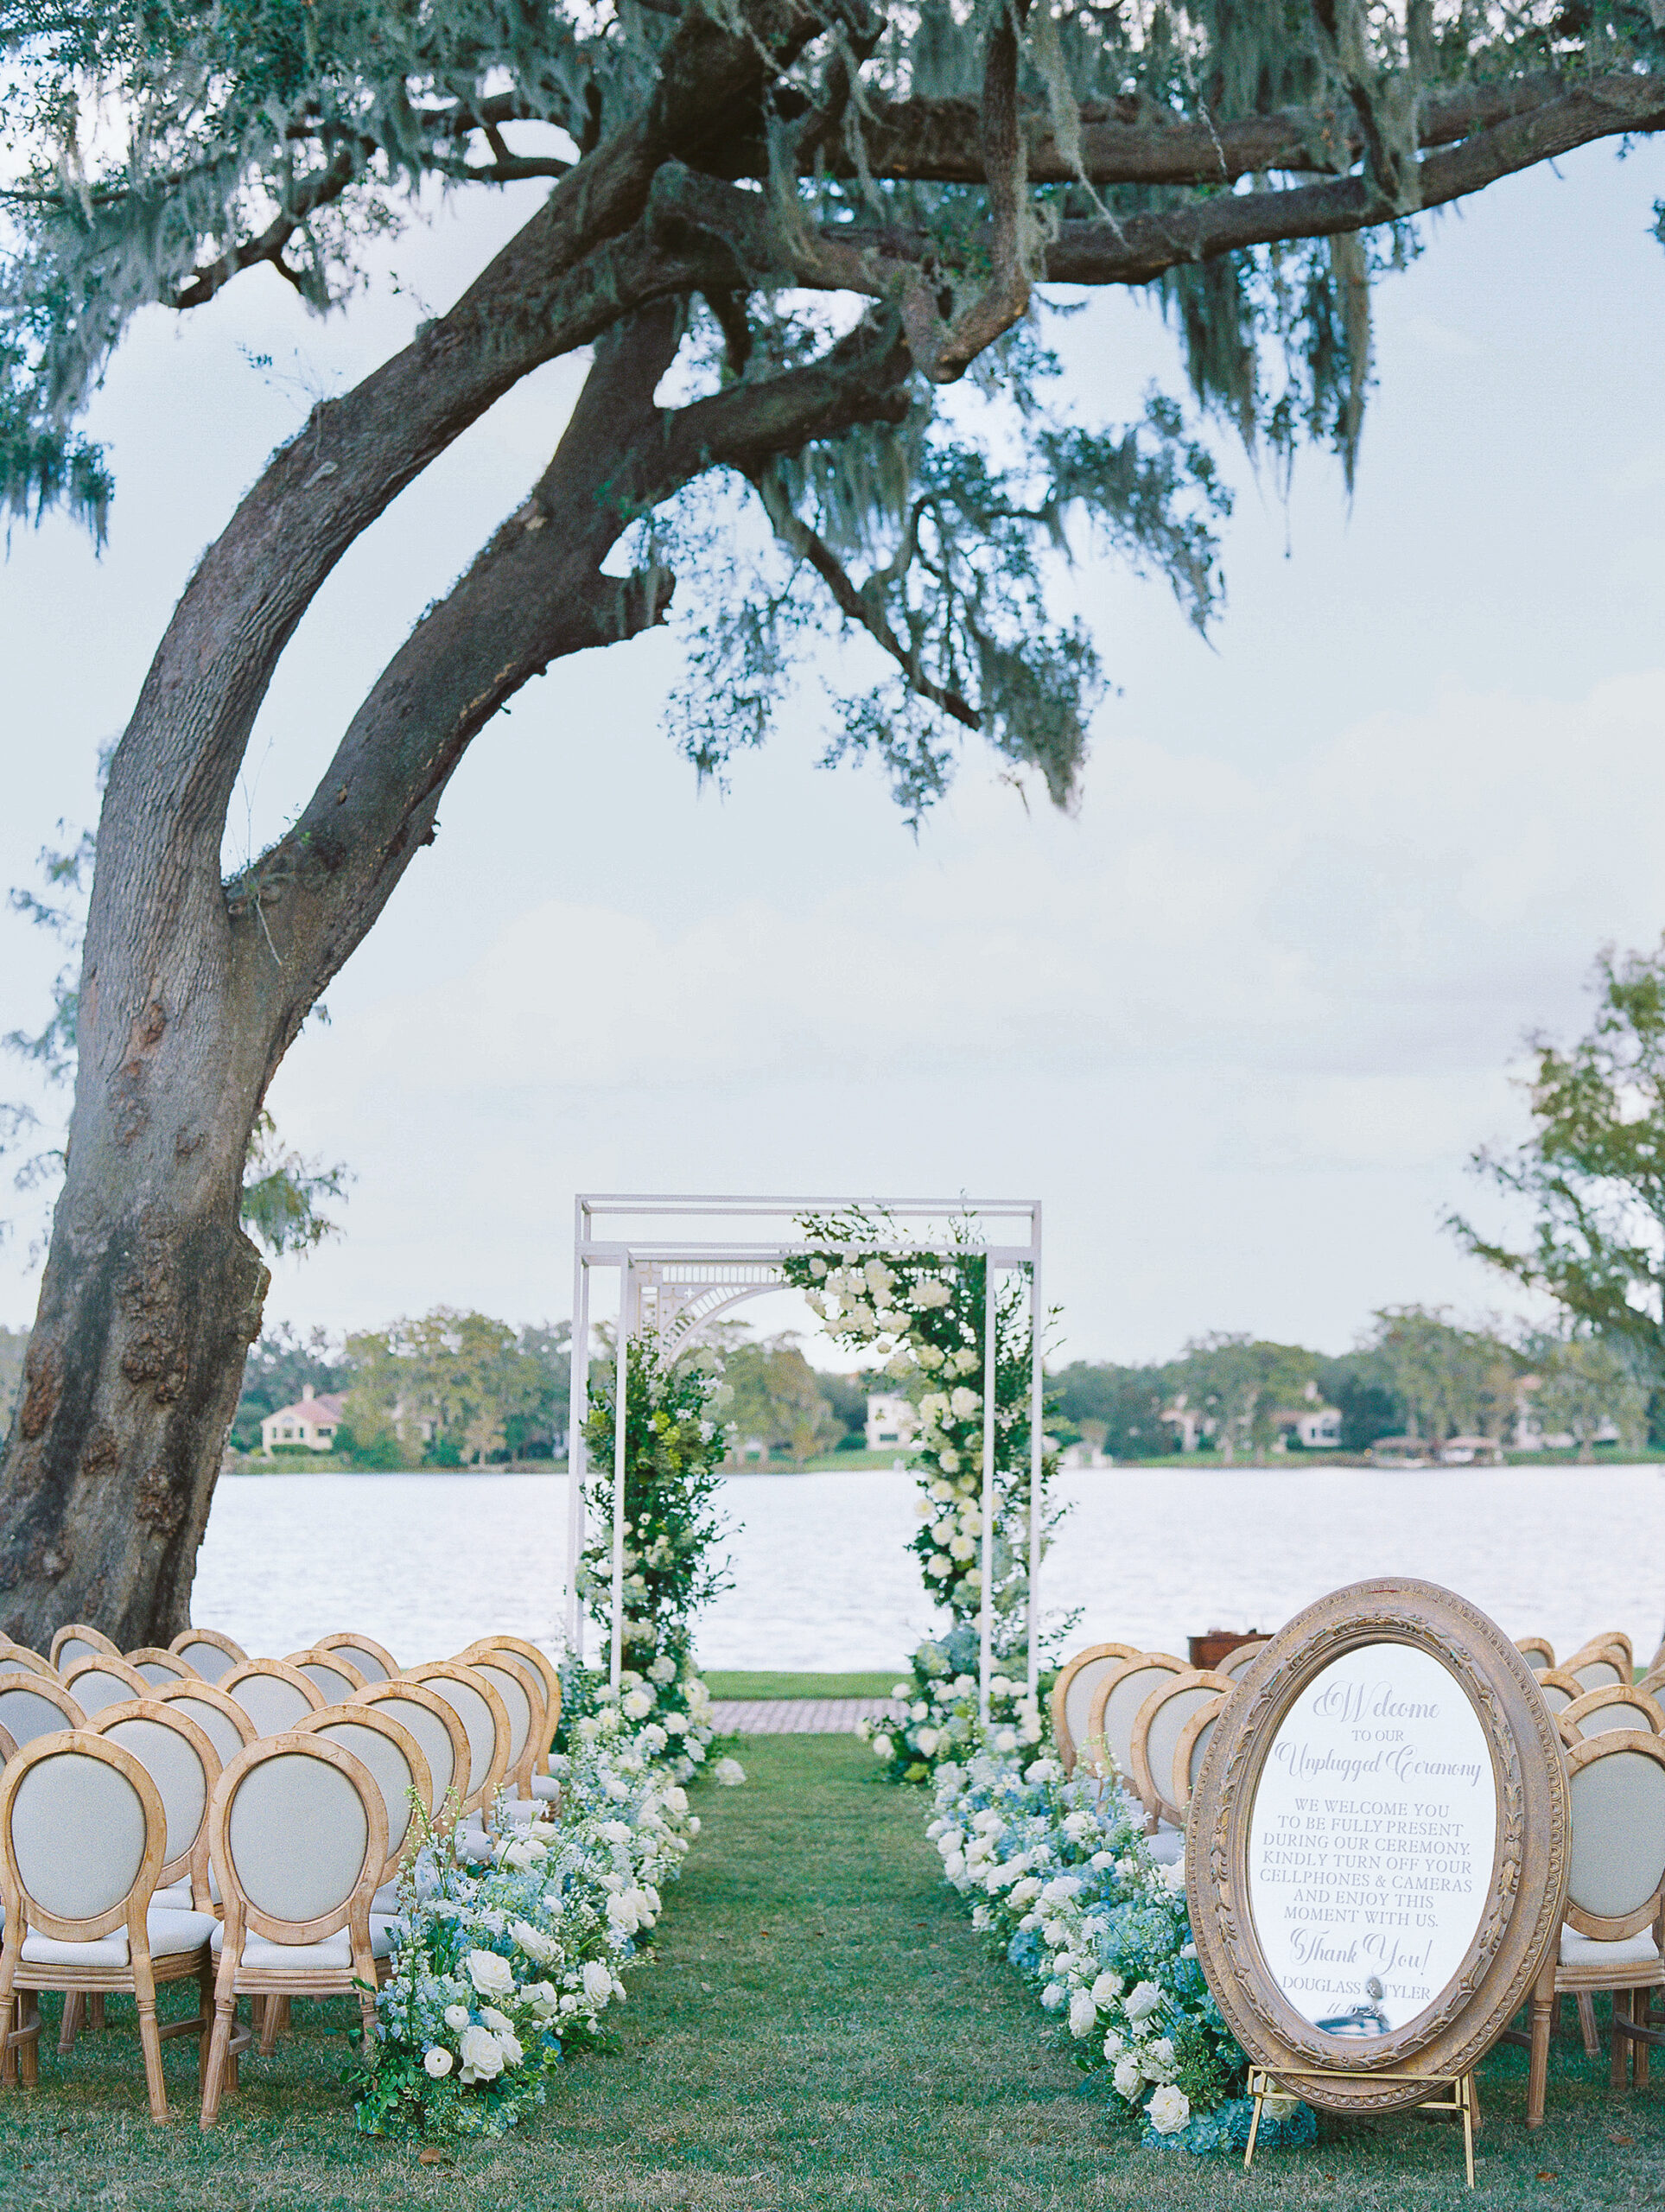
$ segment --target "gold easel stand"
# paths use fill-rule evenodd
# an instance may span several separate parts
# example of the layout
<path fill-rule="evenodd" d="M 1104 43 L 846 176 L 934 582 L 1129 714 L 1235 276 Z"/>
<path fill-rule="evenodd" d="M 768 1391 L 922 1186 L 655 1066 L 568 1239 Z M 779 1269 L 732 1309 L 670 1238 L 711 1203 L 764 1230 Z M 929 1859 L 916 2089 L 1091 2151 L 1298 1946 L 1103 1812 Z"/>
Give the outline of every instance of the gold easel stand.
<path fill-rule="evenodd" d="M 1371 2081 L 1408 2082 L 1427 2080 L 1431 2088 L 1446 2088 L 1452 2094 L 1446 2099 L 1431 2096 L 1419 2101 L 1414 2109 L 1459 2114 L 1462 2120 L 1468 2188 L 1475 2186 L 1473 2136 L 1478 2116 L 1478 2099 L 1471 2073 L 1453 2078 L 1427 2077 L 1406 2072 L 1371 2072 Z M 1331 2080 L 1357 2084 L 1357 2075 L 1341 2075 L 1316 2069 L 1285 2073 L 1276 2077 L 1264 2069 L 1250 2066 L 1247 2084 L 1254 2102 L 1254 2111 L 1245 2152 L 1245 2171 L 1252 2164 L 1265 2096 L 1274 2092 L 1280 2081 L 1293 2090 L 1304 2084 L 1319 2084 Z"/>

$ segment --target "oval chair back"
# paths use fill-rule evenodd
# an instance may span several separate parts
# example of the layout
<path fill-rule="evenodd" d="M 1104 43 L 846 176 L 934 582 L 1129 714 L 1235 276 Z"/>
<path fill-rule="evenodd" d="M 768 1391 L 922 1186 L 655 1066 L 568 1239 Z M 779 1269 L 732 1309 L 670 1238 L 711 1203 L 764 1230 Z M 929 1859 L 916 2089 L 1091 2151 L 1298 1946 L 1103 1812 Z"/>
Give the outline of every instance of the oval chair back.
<path fill-rule="evenodd" d="M 1573 1743 L 1605 1731 L 1621 1729 L 1665 1733 L 1665 1710 L 1655 1697 L 1638 1688 L 1613 1685 L 1589 1692 L 1558 1713 L 1555 1716 L 1564 1743 Z"/>
<path fill-rule="evenodd" d="M 17 1644 L 8 1639 L 0 1639 L 0 1669 L 30 1671 L 58 1680 L 57 1670 L 48 1659 L 26 1646 Z"/>
<path fill-rule="evenodd" d="M 313 1647 L 289 1655 L 284 1663 L 302 1674 L 320 1693 L 326 1704 L 346 1701 L 367 1680 L 345 1653 Z"/>
<path fill-rule="evenodd" d="M 168 1649 L 187 1661 L 205 1681 L 218 1684 L 232 1668 L 246 1662 L 249 1655 L 230 1637 L 211 1630 L 189 1628 L 172 1639 Z"/>
<path fill-rule="evenodd" d="M 200 1679 L 190 1662 L 180 1656 L 159 1647 L 141 1647 L 125 1655 L 128 1662 L 155 1689 L 173 1682 Z"/>
<path fill-rule="evenodd" d="M 1225 1656 L 1213 1671 L 1219 1673 L 1234 1683 L 1242 1679 L 1256 1662 L 1261 1651 L 1271 1640 L 1270 1637 L 1260 1637 L 1249 1643 L 1236 1647 Z"/>
<path fill-rule="evenodd" d="M 225 1928 L 216 1985 L 213 2031 L 204 2075 L 202 2122 L 207 2126 L 217 2116 L 238 1989 L 287 1995 L 358 1994 L 368 2047 L 375 2041 L 377 1971 L 370 1921 L 371 1903 L 386 1857 L 386 1823 L 381 1792 L 363 1764 L 340 1745 L 312 1733 L 287 1732 L 250 1745 L 223 1770 L 208 1815 L 211 1863 L 225 1904 Z M 251 1937 L 293 1953 L 251 1947 Z M 328 1943 L 346 1931 L 346 1944 Z"/>
<path fill-rule="evenodd" d="M 22 1745 L 39 1737 L 80 1726 L 86 1717 L 78 1701 L 57 1679 L 17 1669 L 0 1672 L 0 1725 L 16 1745 Z"/>
<path fill-rule="evenodd" d="M 466 1789 L 460 1792 L 460 1810 L 462 1815 L 488 1808 L 502 1786 L 508 1770 L 512 1728 L 508 1713 L 495 1687 L 475 1670 L 452 1662 L 432 1662 L 408 1670 L 403 1679 L 429 1689 L 454 1708 L 467 1736 L 469 1756 Z"/>
<path fill-rule="evenodd" d="M 510 1726 L 509 1758 L 504 1786 L 520 1797 L 530 1797 L 532 1774 L 543 1749 L 544 1700 L 540 1677 L 524 1663 L 503 1655 L 473 1652 L 459 1656 L 459 1662 L 478 1673 L 498 1691 L 508 1715 Z"/>
<path fill-rule="evenodd" d="M 1197 1785 L 1210 1740 L 1227 1700 L 1223 1694 L 1192 1709 L 1181 1729 L 1176 1746 L 1172 1775 L 1172 1803 L 1184 1817 L 1188 1816 L 1190 1801 Z"/>
<path fill-rule="evenodd" d="M 49 1648 L 50 1662 L 62 1677 L 73 1666 L 87 1658 L 102 1656 L 122 1658 L 120 1648 L 101 1631 L 87 1624 L 76 1623 L 65 1624 L 55 1632 Z"/>
<path fill-rule="evenodd" d="M 1665 1692 L 1665 1666 L 1655 1666 L 1635 1686 L 1643 1692 L 1659 1700 Z M 11 1663 L 3 1654 L 0 1654 L 0 1662 Z"/>
<path fill-rule="evenodd" d="M 540 1778 L 547 1781 L 550 1758 L 560 1722 L 561 1691 L 559 1671 L 554 1662 L 527 1639 L 499 1637 L 482 1638 L 463 1656 L 467 1663 L 487 1662 L 524 1671 L 533 1695 L 534 1718 L 532 1742 L 517 1770 L 517 1786 L 522 1798 L 536 1795 L 535 1784 Z"/>
<path fill-rule="evenodd" d="M 343 1747 L 365 1768 L 381 1793 L 386 1824 L 386 1859 L 376 1886 L 393 1878 L 404 1855 L 406 1844 L 416 1832 L 412 1816 L 412 1791 L 429 1817 L 433 1809 L 431 1772 L 416 1737 L 385 1707 L 346 1703 L 328 1707 L 298 1723 L 296 1734 L 320 1736 Z"/>
<path fill-rule="evenodd" d="M 101 1656 L 76 1662 L 64 1670 L 63 1683 L 86 1714 L 91 1715 L 107 1706 L 146 1698 L 154 1687 L 121 1656 Z"/>
<path fill-rule="evenodd" d="M 1131 1789 L 1132 1732 L 1138 1713 L 1148 1696 L 1167 1678 L 1191 1671 L 1185 1662 L 1164 1652 L 1140 1652 L 1122 1662 L 1101 1679 L 1093 1694 L 1084 1752 L 1089 1765 L 1100 1771 L 1111 1770 Z"/>
<path fill-rule="evenodd" d="M 1147 1811 L 1178 1827 L 1183 1826 L 1190 1787 L 1176 1800 L 1174 1787 L 1174 1764 L 1185 1724 L 1198 1708 L 1230 1694 L 1235 1685 L 1222 1671 L 1188 1669 L 1158 1683 L 1141 1705 L 1134 1720 L 1131 1739 L 1131 1775 Z"/>
<path fill-rule="evenodd" d="M 1586 1694 L 1584 1688 L 1576 1679 L 1560 1669 L 1547 1669 L 1537 1674 L 1536 1678 L 1539 1691 L 1552 1714 L 1558 1714 Z"/>
<path fill-rule="evenodd" d="M 400 1670 L 397 1662 L 383 1646 L 365 1636 L 352 1632 L 340 1632 L 320 1638 L 313 1649 L 322 1653 L 337 1652 L 356 1668 L 365 1683 L 396 1677 Z"/>
<path fill-rule="evenodd" d="M 532 1640 L 505 1634 L 494 1634 L 479 1638 L 469 1649 L 486 1654 L 495 1652 L 528 1666 L 538 1677 L 543 1688 L 547 1724 L 552 1736 L 559 1723 L 562 1699 L 561 1677 L 557 1663 Z"/>
<path fill-rule="evenodd" d="M 423 1752 L 430 1775 L 431 1809 L 435 1826 L 442 1832 L 450 1827 L 459 1813 L 471 1765 L 469 1738 L 457 1709 L 429 1688 L 402 1678 L 368 1684 L 348 1701 L 350 1706 L 385 1713 L 408 1731 Z"/>
<path fill-rule="evenodd" d="M 1665 1891 L 1665 1742 L 1652 1732 L 1605 1730 L 1572 1746 L 1566 1753 L 1572 1818 L 1572 1840 L 1566 1921 L 1579 1934 L 1604 1942 L 1617 1942 L 1646 1929 L 1658 1916 Z"/>
<path fill-rule="evenodd" d="M 209 1910 L 207 1815 L 223 1764 L 209 1735 L 179 1704 L 147 1699 L 105 1708 L 89 1719 L 86 1731 L 121 1747 L 140 1763 L 155 1784 L 165 1819 L 164 1853 L 156 1882 L 158 1889 L 188 1880 L 194 1908 Z"/>
<path fill-rule="evenodd" d="M 1093 1694 L 1105 1676 L 1135 1653 L 1135 1647 L 1116 1643 L 1103 1643 L 1085 1647 L 1071 1656 L 1059 1670 L 1051 1694 L 1050 1705 L 1056 1745 L 1066 1773 L 1071 1771 L 1087 1737 Z"/>
<path fill-rule="evenodd" d="M 289 1730 L 306 1713 L 321 1709 L 327 1700 L 306 1676 L 281 1660 L 253 1660 L 232 1667 L 218 1685 L 249 1714 L 261 1737 L 275 1737 Z"/>
<path fill-rule="evenodd" d="M 244 1708 L 213 1685 L 196 1681 L 160 1686 L 156 1694 L 156 1700 L 181 1710 L 202 1730 L 213 1745 L 222 1768 L 259 1734 L 254 1721 Z"/>
<path fill-rule="evenodd" d="M 1515 1648 L 1527 1659 L 1528 1666 L 1537 1669 L 1554 1669 L 1556 1662 L 1554 1647 L 1547 1638 L 1535 1636 L 1516 1639 Z"/>
<path fill-rule="evenodd" d="M 38 1737 L 9 1762 L 0 1780 L 0 1893 L 4 1902 L 5 1933 L 0 1953 L 0 2021 L 9 2024 L 21 1970 L 25 1987 L 130 1987 L 136 1996 L 151 2113 L 158 2121 L 168 2117 L 147 1912 L 165 1849 L 166 1819 L 156 1788 L 143 1764 L 124 1748 L 83 1730 Z M 173 1974 L 199 1972 L 207 1923 L 190 1916 L 172 1922 L 185 1948 Z M 114 1945 L 106 1960 L 54 1961 L 50 1946 L 92 1944 L 118 1933 L 125 1937 L 125 1958 Z"/>
<path fill-rule="evenodd" d="M 1604 1687 L 1624 1686 L 1630 1681 L 1630 1671 L 1620 1665 L 1617 1655 L 1608 1650 L 1574 1663 L 1569 1661 L 1560 1671 L 1577 1681 L 1582 1694 Z"/>

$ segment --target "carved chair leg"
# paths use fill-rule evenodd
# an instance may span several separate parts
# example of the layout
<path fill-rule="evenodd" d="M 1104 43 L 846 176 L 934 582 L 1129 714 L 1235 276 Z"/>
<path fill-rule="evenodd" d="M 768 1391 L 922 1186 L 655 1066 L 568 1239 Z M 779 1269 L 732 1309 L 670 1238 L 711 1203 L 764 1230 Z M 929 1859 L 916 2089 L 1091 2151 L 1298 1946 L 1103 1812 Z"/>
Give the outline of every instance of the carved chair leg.
<path fill-rule="evenodd" d="M 1592 1999 L 1589 1991 L 1582 1991 L 1577 1993 L 1576 2003 L 1586 2057 L 1594 2061 L 1599 2055 L 1599 2041 L 1594 2017 Z"/>
<path fill-rule="evenodd" d="M 1611 2037 L 1610 2087 L 1615 2093 L 1626 2089 L 1630 2038 L 1624 2033 L 1620 2023 L 1633 2018 L 1633 1993 L 1617 1989 L 1611 1993 L 1613 2023 Z"/>
<path fill-rule="evenodd" d="M 84 2008 L 84 1993 L 78 1990 L 65 1992 L 58 2047 L 60 2056 L 68 2056 L 75 2045 L 81 2014 Z"/>
<path fill-rule="evenodd" d="M 1649 2044 L 1644 2037 L 1639 2037 L 1633 2040 L 1632 2081 L 1637 2089 L 1646 2089 L 1649 2085 Z M 1645 1989 L 1633 1993 L 1633 2016 L 1644 2029 L 1655 2030 L 1658 2025 L 1654 2018 L 1653 1989 Z"/>
<path fill-rule="evenodd" d="M 1529 2129 L 1542 2126 L 1545 2112 L 1548 2050 L 1553 2018 L 1559 2006 L 1551 1990 L 1535 1989 L 1531 2005 L 1531 2028 L 1526 2124 Z"/>
<path fill-rule="evenodd" d="M 213 2024 L 202 2087 L 200 2125 L 206 2129 L 217 2122 L 225 2078 L 228 2070 L 227 2053 L 232 2034 L 235 2005 L 236 1960 L 229 1941 L 224 1949 L 216 1980 Z"/>
<path fill-rule="evenodd" d="M 93 1992 L 87 1994 L 86 2024 L 91 2031 L 102 2031 L 106 2026 L 105 1997 L 104 1993 Z"/>
<path fill-rule="evenodd" d="M 25 2039 L 20 2044 L 19 2056 L 20 2075 L 23 2086 L 31 2088 L 39 2084 L 39 2049 L 41 2024 L 38 1997 L 32 1992 L 18 1997 L 19 2012 L 23 2013 L 22 2027 Z"/>
<path fill-rule="evenodd" d="M 199 2089 L 207 2083 L 215 2010 L 215 1970 L 212 1955 L 205 1948 L 197 1974 L 200 2031 L 199 2038 Z"/>
<path fill-rule="evenodd" d="M 166 2122 L 169 2117 L 163 2072 L 161 2042 L 157 2024 L 154 1982 L 148 1974 L 141 1975 L 136 1966 L 136 2000 L 151 2118 L 157 2123 Z"/>

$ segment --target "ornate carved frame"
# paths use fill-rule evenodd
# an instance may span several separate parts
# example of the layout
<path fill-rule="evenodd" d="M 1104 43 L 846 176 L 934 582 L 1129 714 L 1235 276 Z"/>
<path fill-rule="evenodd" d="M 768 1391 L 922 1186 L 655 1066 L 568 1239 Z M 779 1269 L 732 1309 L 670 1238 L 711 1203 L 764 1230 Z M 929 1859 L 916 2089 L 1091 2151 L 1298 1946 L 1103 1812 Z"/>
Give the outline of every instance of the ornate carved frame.
<path fill-rule="evenodd" d="M 1264 1649 L 1227 1703 L 1209 1745 L 1192 1805 L 1186 1891 L 1193 1937 L 1211 1992 L 1249 2059 L 1327 2109 L 1363 2113 L 1420 2103 L 1431 2082 L 1465 2075 L 1489 2050 L 1524 2002 L 1558 1937 L 1566 1897 L 1571 1840 L 1569 1790 L 1558 1732 L 1525 1659 L 1484 1613 L 1449 1591 L 1414 1579 L 1381 1578 L 1339 1590 L 1299 1613 Z M 1361 1644 L 1405 1643 L 1439 1661 L 1467 1695 L 1491 1748 L 1498 1812 L 1491 1885 L 1478 1932 L 1454 1977 L 1414 2020 L 1366 2044 L 1324 2033 L 1294 2011 L 1265 1963 L 1249 1905 L 1248 1851 L 1251 1819 L 1261 1772 L 1280 1726 L 1300 1694 L 1319 1671 Z"/>

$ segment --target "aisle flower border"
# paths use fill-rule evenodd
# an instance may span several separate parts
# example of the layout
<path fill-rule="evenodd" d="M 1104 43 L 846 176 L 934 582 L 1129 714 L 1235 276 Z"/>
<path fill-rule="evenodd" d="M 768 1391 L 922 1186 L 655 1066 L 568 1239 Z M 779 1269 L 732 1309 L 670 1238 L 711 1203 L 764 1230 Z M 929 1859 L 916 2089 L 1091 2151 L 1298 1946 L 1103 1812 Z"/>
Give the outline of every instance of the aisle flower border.
<path fill-rule="evenodd" d="M 944 1879 L 972 1905 L 973 1923 L 1036 1990 L 1091 2089 L 1120 2122 L 1138 2125 L 1145 2145 L 1214 2153 L 1245 2143 L 1253 2105 L 1242 2093 L 1248 2064 L 1207 1987 L 1189 1931 L 1182 1865 L 1158 1866 L 1142 1834 L 1143 1808 L 1111 1780 L 1066 1777 L 1057 1758 L 986 1750 L 938 1769 L 930 1835 L 943 1859 Z M 1267 2146 L 1312 2142 L 1317 2123 L 1310 2107 L 1292 2096 L 1266 2099 L 1259 2140 Z"/>
<path fill-rule="evenodd" d="M 928 1598 L 950 1615 L 950 1628 L 912 1655 L 912 1680 L 895 1686 L 901 1713 L 893 1723 L 862 1723 L 861 1731 L 895 1780 L 924 1783 L 942 1762 L 963 1755 L 978 1733 L 983 1434 L 987 1257 L 972 1247 L 973 1224 L 957 1224 L 964 1251 L 911 1249 L 885 1212 L 856 1211 L 800 1217 L 806 1249 L 785 1260 L 782 1273 L 844 1349 L 884 1356 L 883 1375 L 912 1395 L 920 1422 L 911 1449 L 921 1492 L 915 1507 L 921 1524 L 912 1542 Z M 991 1716 L 995 1741 L 1012 1749 L 1041 1740 L 1040 1702 L 1027 1691 L 1028 1529 L 1031 1476 L 1032 1343 L 1026 1295 L 1021 1282 L 1009 1278 L 996 1288 Z M 1057 1453 L 1043 1446 L 1040 1554 L 1063 1516 L 1044 1503 Z M 1046 1640 L 1055 1644 L 1071 1624 L 1055 1624 Z"/>
<path fill-rule="evenodd" d="M 701 1825 L 681 1781 L 704 1762 L 713 1732 L 703 1720 L 672 1734 L 658 1719 L 632 1721 L 620 1702 L 577 1722 L 571 1752 L 556 1758 L 562 1789 L 559 1802 L 527 1824 L 515 1821 L 499 1804 L 487 1829 L 483 1859 L 458 1828 L 442 1835 L 424 1821 L 418 1846 L 400 1878 L 390 1977 L 378 1996 L 378 2038 L 355 2071 L 359 2127 L 377 2134 L 410 2126 L 434 2138 L 500 2135 L 545 2100 L 547 2078 L 572 2047 L 595 2044 L 608 2005 L 625 2000 L 624 1967 L 648 1955 L 644 1941 L 663 1912 L 663 1886 L 675 1878 Z M 714 1767 L 719 1783 L 745 1779 L 738 1763 L 726 1758 Z M 624 1701 L 636 1701 L 646 1686 L 637 1683 Z"/>

